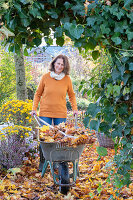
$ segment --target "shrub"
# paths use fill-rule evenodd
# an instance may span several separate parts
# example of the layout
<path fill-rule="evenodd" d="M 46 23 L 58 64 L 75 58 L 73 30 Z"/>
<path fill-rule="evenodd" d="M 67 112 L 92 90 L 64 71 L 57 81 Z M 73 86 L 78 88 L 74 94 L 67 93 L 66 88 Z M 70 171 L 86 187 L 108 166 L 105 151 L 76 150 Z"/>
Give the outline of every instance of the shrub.
<path fill-rule="evenodd" d="M 86 110 L 89 104 L 89 101 L 87 99 L 83 98 L 76 98 L 77 102 L 78 111 L 79 110 Z M 67 100 L 67 108 L 68 110 L 72 110 L 71 105 L 68 99 Z"/>
<path fill-rule="evenodd" d="M 15 135 L 10 135 L 7 140 L 3 140 L 1 141 L 0 156 L 0 165 L 5 168 L 9 169 L 10 168 L 18 166 L 16 165 L 21 165 L 23 160 L 23 157 L 26 151 L 25 141 L 24 140 L 20 140 L 17 136 L 19 135 L 13 134 Z"/>
<path fill-rule="evenodd" d="M 0 147 L 1 145 L 0 152 L 0 165 L 8 169 L 9 168 L 14 167 L 18 165 L 22 164 L 23 159 L 24 155 L 28 150 L 29 152 L 29 147 L 26 143 L 26 137 L 30 137 L 29 136 L 31 129 L 31 128 L 20 126 L 14 125 L 16 126 L 10 126 L 3 128 L 1 132 L 0 133 L 0 138 L 1 142 Z"/>
<path fill-rule="evenodd" d="M 88 106 L 89 102 L 87 99 L 83 98 L 77 98 L 77 102 L 78 110 L 86 110 Z"/>
<path fill-rule="evenodd" d="M 27 102 L 17 100 L 13 100 L 11 101 L 6 102 L 8 103 L 3 104 L 0 110 L 0 115 L 1 121 L 8 123 L 9 126 L 6 127 L 1 130 L 0 135 L 0 165 L 7 168 L 14 167 L 18 165 L 22 164 L 23 159 L 26 152 L 33 148 L 33 145 L 31 145 L 33 142 L 33 138 L 30 140 L 32 128 L 28 127 L 30 126 L 34 127 L 35 123 L 30 114 L 32 107 L 32 101 L 30 100 L 25 101 Z"/>
<path fill-rule="evenodd" d="M 0 110 L 0 117 L 2 121 L 9 123 L 9 122 L 14 124 L 15 125 L 31 126 L 32 124 L 32 118 L 30 114 L 30 113 L 32 109 L 32 101 L 30 100 L 25 101 L 25 102 L 21 100 L 13 100 L 9 101 L 2 105 L 1 109 Z"/>

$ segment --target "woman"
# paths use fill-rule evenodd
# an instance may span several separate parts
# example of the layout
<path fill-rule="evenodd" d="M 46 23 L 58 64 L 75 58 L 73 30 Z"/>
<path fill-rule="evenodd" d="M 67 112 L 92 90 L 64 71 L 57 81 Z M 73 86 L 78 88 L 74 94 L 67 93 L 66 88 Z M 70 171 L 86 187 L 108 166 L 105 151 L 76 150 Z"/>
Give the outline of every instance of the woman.
<path fill-rule="evenodd" d="M 58 124 L 66 121 L 67 114 L 66 99 L 66 95 L 68 92 L 69 99 L 72 107 L 73 113 L 74 115 L 78 113 L 77 109 L 77 105 L 74 90 L 73 92 L 72 82 L 69 76 L 69 72 L 70 68 L 69 62 L 67 56 L 61 55 L 59 55 L 51 62 L 50 67 L 50 72 L 47 73 L 43 75 L 40 82 L 36 92 L 34 96 L 32 114 L 38 114 L 36 113 L 39 102 L 40 102 L 39 117 L 51 125 L 53 120 L 54 125 L 58 125 Z M 44 159 L 43 161 L 42 156 L 40 156 L 40 160 L 41 162 L 39 166 L 43 165 Z M 40 167 L 40 172 L 41 170 L 42 167 Z"/>

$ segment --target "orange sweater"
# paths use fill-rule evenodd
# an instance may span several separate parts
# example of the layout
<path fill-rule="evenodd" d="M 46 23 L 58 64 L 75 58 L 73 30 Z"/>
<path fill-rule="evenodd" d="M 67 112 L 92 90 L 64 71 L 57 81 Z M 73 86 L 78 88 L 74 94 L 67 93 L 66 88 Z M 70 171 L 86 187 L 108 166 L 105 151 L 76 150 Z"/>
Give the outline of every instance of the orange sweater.
<path fill-rule="evenodd" d="M 67 116 L 66 98 L 66 94 L 68 93 L 69 99 L 73 110 L 77 110 L 77 105 L 74 91 L 73 90 L 72 83 L 70 78 L 67 74 L 63 79 L 59 80 L 55 80 L 55 79 L 50 77 L 50 72 L 47 73 L 42 76 L 42 77 L 36 92 L 34 96 L 33 105 L 33 110 L 35 110 L 36 112 L 39 102 L 40 102 L 39 116 L 49 117 L 54 118 L 66 118 Z"/>

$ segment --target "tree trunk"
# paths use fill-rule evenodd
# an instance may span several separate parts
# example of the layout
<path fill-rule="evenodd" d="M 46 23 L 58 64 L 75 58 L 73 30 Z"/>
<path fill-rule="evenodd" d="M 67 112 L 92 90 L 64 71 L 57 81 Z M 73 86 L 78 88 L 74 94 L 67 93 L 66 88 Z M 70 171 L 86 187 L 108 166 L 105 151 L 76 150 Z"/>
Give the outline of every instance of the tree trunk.
<path fill-rule="evenodd" d="M 24 60 L 23 51 L 21 48 L 20 54 L 15 54 L 14 57 L 15 62 L 16 76 L 16 85 L 17 99 L 19 100 L 23 100 L 24 102 L 27 98 L 27 93 L 26 84 L 25 73 Z"/>

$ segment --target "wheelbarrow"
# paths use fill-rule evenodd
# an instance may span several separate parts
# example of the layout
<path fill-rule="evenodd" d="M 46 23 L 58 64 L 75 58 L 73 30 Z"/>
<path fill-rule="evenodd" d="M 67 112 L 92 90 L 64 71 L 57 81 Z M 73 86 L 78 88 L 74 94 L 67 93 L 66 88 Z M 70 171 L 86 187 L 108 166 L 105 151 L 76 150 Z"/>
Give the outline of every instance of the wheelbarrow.
<path fill-rule="evenodd" d="M 71 186 L 75 184 L 78 173 L 78 167 L 79 159 L 82 153 L 85 146 L 85 144 L 81 144 L 76 146 L 77 147 L 71 147 L 67 146 L 64 144 L 56 142 L 48 142 L 40 141 L 39 137 L 38 135 L 38 140 L 42 149 L 42 152 L 45 159 L 43 166 L 42 172 L 41 176 L 44 177 L 44 175 L 46 172 L 48 165 L 50 166 L 51 173 L 53 177 L 54 183 L 57 185 L 59 185 L 59 191 L 64 194 L 67 194 Z M 73 169 L 71 173 L 69 173 L 69 163 L 72 163 Z M 34 116 L 34 117 L 39 125 L 40 127 L 39 118 L 35 116 Z M 55 173 L 55 166 L 57 166 L 58 173 Z M 49 125 L 49 124 L 42 120 L 41 121 L 45 124 Z"/>

